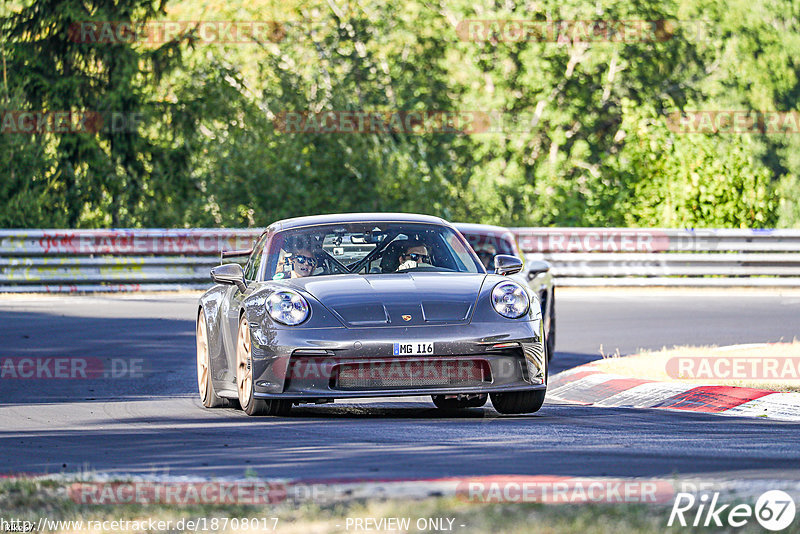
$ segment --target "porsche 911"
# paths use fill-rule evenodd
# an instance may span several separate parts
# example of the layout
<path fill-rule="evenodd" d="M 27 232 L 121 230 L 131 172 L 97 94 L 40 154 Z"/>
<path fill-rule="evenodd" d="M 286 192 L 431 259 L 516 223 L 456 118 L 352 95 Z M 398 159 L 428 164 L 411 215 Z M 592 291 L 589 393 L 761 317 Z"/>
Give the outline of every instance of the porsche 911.
<path fill-rule="evenodd" d="M 285 415 L 297 404 L 333 402 L 340 399 L 430 395 L 436 407 L 448 411 L 484 406 L 490 396 L 493 407 L 503 415 L 537 412 L 545 400 L 548 360 L 540 303 L 534 290 L 509 277 L 522 269 L 521 259 L 498 253 L 489 272 L 455 226 L 437 217 L 405 214 L 345 214 L 303 217 L 273 222 L 257 240 L 252 249 L 222 252 L 225 262 L 210 271 L 215 283 L 199 300 L 196 325 L 197 371 L 200 399 L 206 408 L 237 405 L 249 415 Z"/>

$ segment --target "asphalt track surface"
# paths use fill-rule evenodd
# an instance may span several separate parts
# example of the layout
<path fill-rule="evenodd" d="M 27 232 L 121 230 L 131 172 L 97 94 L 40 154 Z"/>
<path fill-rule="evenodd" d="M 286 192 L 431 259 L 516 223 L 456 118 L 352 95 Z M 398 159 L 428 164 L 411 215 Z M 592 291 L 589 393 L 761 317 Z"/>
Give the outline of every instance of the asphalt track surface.
<path fill-rule="evenodd" d="M 49 297 L 0 297 L 0 357 L 69 357 L 141 359 L 145 373 L 139 378 L 57 379 L 0 379 L 0 473 L 54 473 L 92 470 L 119 473 L 241 477 L 252 470 L 261 476 L 308 480 L 339 479 L 394 479 L 503 474 L 542 474 L 588 476 L 711 476 L 727 478 L 779 478 L 800 480 L 800 424 L 679 412 L 588 407 L 547 403 L 536 415 L 500 416 L 489 405 L 452 418 L 440 415 L 428 398 L 396 398 L 365 402 L 359 401 L 296 408 L 288 418 L 250 418 L 234 409 L 203 410 L 197 397 L 194 346 L 195 295 L 147 295 L 131 296 Z M 690 344 L 728 344 L 793 340 L 800 331 L 800 293 L 682 290 L 570 291 L 558 292 L 558 344 L 553 373 L 598 358 L 601 352 L 628 354 L 638 349 Z"/>

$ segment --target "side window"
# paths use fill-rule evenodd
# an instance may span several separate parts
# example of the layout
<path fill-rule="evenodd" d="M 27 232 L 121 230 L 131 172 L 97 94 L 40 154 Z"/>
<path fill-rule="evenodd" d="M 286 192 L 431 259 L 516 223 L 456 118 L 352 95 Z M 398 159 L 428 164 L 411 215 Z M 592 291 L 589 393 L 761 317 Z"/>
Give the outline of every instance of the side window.
<path fill-rule="evenodd" d="M 248 280 L 255 280 L 259 267 L 264 245 L 267 239 L 268 234 L 264 234 L 259 239 L 254 248 L 246 265 L 244 270 L 245 278 Z"/>

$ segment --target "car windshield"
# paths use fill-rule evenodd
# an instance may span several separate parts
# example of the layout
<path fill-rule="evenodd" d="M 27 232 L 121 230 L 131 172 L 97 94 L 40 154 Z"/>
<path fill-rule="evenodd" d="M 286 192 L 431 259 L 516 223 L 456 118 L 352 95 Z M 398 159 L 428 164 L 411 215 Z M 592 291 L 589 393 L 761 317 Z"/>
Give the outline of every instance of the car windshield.
<path fill-rule="evenodd" d="M 493 269 L 493 265 L 494 257 L 499 254 L 511 255 L 520 257 L 513 235 L 510 231 L 499 231 L 487 230 L 479 233 L 466 231 L 461 230 L 463 235 L 478 256 L 484 266 L 488 270 Z"/>
<path fill-rule="evenodd" d="M 481 273 L 485 270 L 468 245 L 458 233 L 445 226 L 430 224 L 389 222 L 385 223 L 356 223 L 310 226 L 282 231 L 275 234 L 266 253 L 266 279 L 277 279 L 354 273 L 363 274 L 382 274 L 420 272 L 446 272 Z"/>

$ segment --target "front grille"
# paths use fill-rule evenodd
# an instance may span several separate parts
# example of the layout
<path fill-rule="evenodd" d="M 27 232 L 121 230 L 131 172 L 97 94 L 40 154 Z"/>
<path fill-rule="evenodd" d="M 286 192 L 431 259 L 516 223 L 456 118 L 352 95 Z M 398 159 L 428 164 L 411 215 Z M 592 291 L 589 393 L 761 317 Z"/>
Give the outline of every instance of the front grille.
<path fill-rule="evenodd" d="M 331 379 L 331 388 L 342 390 L 363 390 L 436 387 L 459 387 L 480 386 L 492 381 L 489 363 L 482 359 L 434 359 L 432 360 L 386 360 L 344 364 L 334 367 Z"/>

